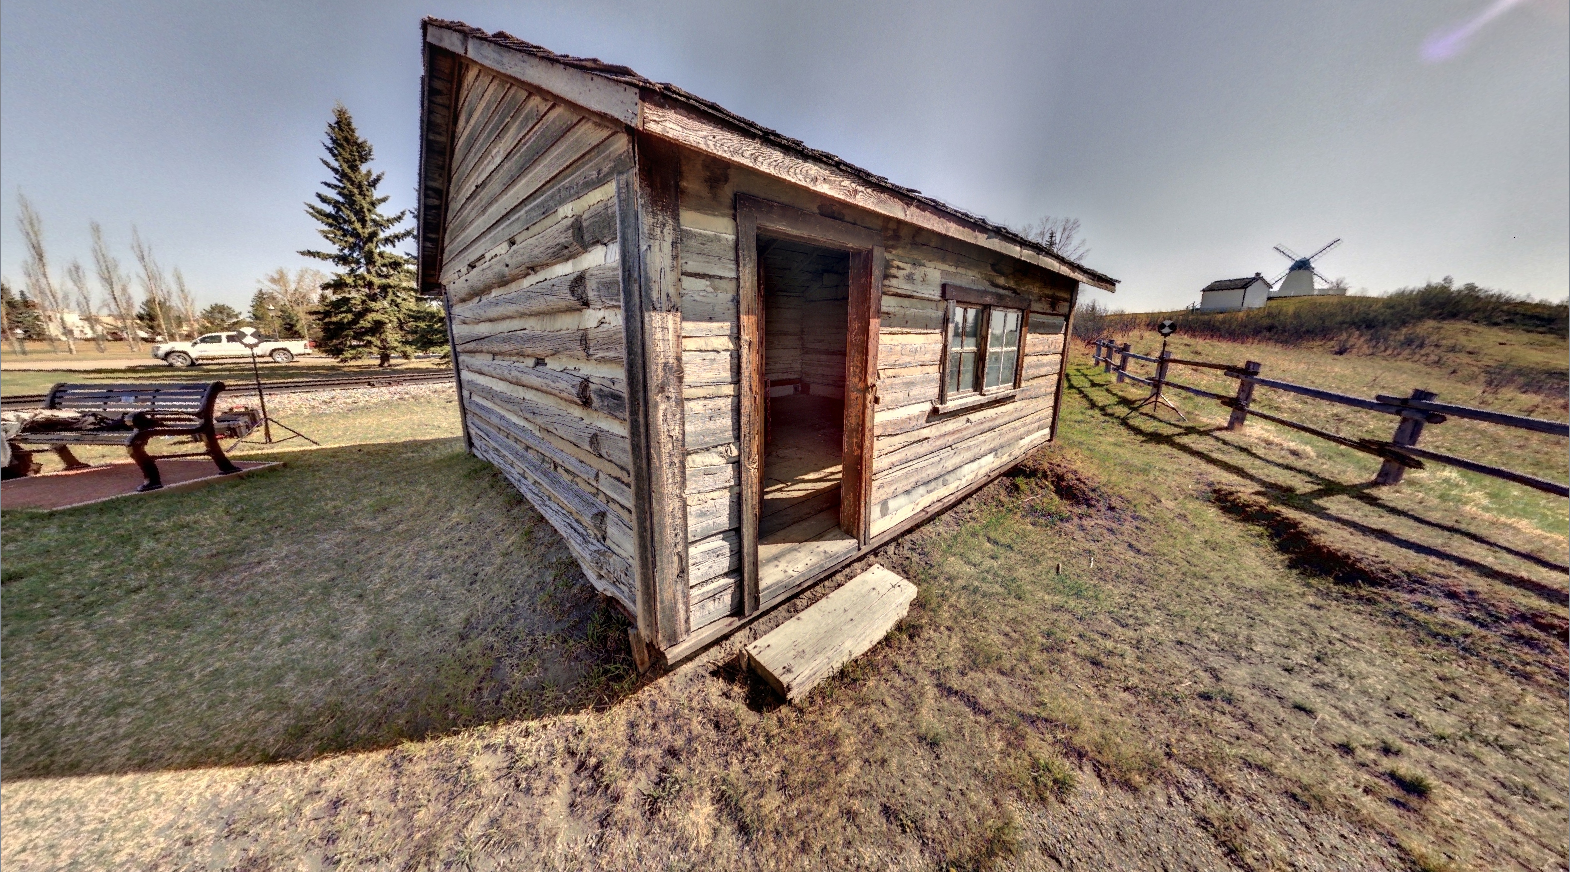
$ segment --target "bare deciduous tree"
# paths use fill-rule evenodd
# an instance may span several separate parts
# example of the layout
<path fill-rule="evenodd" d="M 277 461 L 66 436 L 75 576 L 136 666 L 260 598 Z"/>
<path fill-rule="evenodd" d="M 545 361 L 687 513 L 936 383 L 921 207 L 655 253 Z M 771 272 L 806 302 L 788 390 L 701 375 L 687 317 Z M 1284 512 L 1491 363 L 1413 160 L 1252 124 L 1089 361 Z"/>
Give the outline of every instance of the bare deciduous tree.
<path fill-rule="evenodd" d="M 291 273 L 288 269 L 281 267 L 262 277 L 260 291 L 290 313 L 293 323 L 301 333 L 302 338 L 312 339 L 310 310 L 320 302 L 323 282 L 328 277 L 320 271 L 304 267 Z"/>
<path fill-rule="evenodd" d="M 66 269 L 66 277 L 73 290 L 79 316 L 89 329 L 97 351 L 101 353 L 106 352 L 106 343 L 101 324 L 97 315 L 92 293 L 88 285 L 85 271 L 79 261 L 73 259 Z"/>
<path fill-rule="evenodd" d="M 27 355 L 27 350 L 25 344 L 17 329 L 11 322 L 10 314 L 12 303 L 12 296 L 11 287 L 8 281 L 0 278 L 0 289 L 4 289 L 0 294 L 3 299 L 3 305 L 0 305 L 0 328 L 5 334 L 12 346 L 13 351 L 22 355 Z"/>
<path fill-rule="evenodd" d="M 1026 224 L 1021 231 L 1021 235 L 1040 243 L 1059 256 L 1074 262 L 1082 260 L 1089 252 L 1088 244 L 1080 237 L 1081 223 L 1077 218 L 1044 216 L 1040 221 Z"/>
<path fill-rule="evenodd" d="M 112 256 L 104 239 L 101 226 L 95 221 L 90 225 L 97 278 L 104 291 L 111 312 L 118 320 L 132 352 L 138 352 L 140 345 L 135 317 L 135 308 L 130 279 L 121 270 L 118 260 Z"/>
<path fill-rule="evenodd" d="M 45 323 L 51 325 L 46 331 L 50 338 L 51 349 L 58 350 L 53 334 L 57 328 L 63 336 L 69 353 L 76 354 L 74 338 L 65 322 L 61 296 L 49 274 L 47 254 L 42 235 L 41 220 L 28 199 L 18 190 L 19 213 L 16 219 L 29 255 L 24 265 L 24 273 L 28 289 L 43 312 Z"/>
<path fill-rule="evenodd" d="M 142 271 L 142 280 L 147 307 L 155 319 L 155 323 L 150 326 L 167 338 L 175 338 L 175 332 L 169 318 L 171 301 L 167 279 L 154 257 L 150 247 L 143 242 L 136 227 L 132 226 L 132 251 Z"/>
<path fill-rule="evenodd" d="M 1073 322 L 1073 331 L 1074 337 L 1088 344 L 1106 337 L 1107 325 L 1109 312 L 1099 301 L 1092 299 L 1081 300 L 1074 313 Z"/>
<path fill-rule="evenodd" d="M 200 321 L 196 304 L 194 297 L 187 286 L 180 269 L 175 267 L 172 274 L 179 316 L 184 321 L 184 329 L 190 333 L 190 338 L 194 340 L 198 335 L 200 328 Z"/>

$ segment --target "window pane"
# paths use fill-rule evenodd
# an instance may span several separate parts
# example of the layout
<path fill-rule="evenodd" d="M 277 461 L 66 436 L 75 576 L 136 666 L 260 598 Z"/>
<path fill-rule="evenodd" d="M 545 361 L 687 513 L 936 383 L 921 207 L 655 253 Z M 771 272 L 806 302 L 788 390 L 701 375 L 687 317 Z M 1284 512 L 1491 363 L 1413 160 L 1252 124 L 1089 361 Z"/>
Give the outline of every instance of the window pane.
<path fill-rule="evenodd" d="M 976 391 L 977 359 L 981 326 L 980 322 L 982 310 L 978 307 L 955 306 L 950 335 L 950 354 L 947 364 L 945 389 L 948 394 L 962 394 Z"/>
<path fill-rule="evenodd" d="M 984 388 L 1013 387 L 1022 313 L 1016 310 L 994 309 L 991 315 L 989 330 L 989 343 L 984 384 Z"/>
<path fill-rule="evenodd" d="M 990 326 L 989 349 L 999 349 L 1005 345 L 1005 331 L 1007 320 L 1006 310 L 993 309 Z"/>
<path fill-rule="evenodd" d="M 985 377 L 985 387 L 990 388 L 995 387 L 1000 383 L 1001 363 L 1002 352 L 990 351 L 987 356 L 987 365 Z"/>
<path fill-rule="evenodd" d="M 976 349 L 979 344 L 979 321 L 980 309 L 972 307 L 957 307 L 956 320 L 963 323 L 962 331 L 960 335 L 961 343 L 960 347 L 967 350 Z"/>

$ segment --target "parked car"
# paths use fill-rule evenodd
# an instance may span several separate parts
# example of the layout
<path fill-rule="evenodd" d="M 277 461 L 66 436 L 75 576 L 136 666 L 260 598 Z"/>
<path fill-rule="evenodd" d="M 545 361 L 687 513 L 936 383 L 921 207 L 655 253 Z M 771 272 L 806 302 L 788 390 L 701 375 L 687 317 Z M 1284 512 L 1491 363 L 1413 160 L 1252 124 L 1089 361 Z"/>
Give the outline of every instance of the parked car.
<path fill-rule="evenodd" d="M 204 334 L 191 342 L 179 341 L 156 344 L 151 348 L 152 356 L 174 367 L 187 367 L 202 362 L 222 359 L 249 358 L 253 351 L 240 342 L 240 334 L 233 332 Z M 315 346 L 308 340 L 275 340 L 265 340 L 255 348 L 255 354 L 278 363 L 289 363 L 299 356 L 307 353 Z"/>

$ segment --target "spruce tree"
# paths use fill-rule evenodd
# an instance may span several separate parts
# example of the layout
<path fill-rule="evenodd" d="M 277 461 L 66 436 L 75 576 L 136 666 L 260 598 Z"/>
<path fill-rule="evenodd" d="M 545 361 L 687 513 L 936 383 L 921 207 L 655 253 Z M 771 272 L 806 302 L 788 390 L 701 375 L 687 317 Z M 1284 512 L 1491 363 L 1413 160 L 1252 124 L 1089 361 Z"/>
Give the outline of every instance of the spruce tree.
<path fill-rule="evenodd" d="M 397 251 L 395 246 L 415 235 L 412 229 L 398 229 L 408 212 L 386 215 L 380 210 L 390 197 L 376 195 L 384 174 L 369 170 L 373 147 L 358 134 L 347 108 L 336 105 L 324 145 L 331 159 L 321 159 L 331 176 L 316 195 L 317 204 L 305 204 L 309 214 L 323 225 L 319 232 L 335 251 L 301 250 L 302 255 L 328 261 L 338 269 L 321 287 L 329 294 L 318 309 L 321 349 L 343 361 L 375 356 L 386 367 L 394 355 L 407 358 L 416 352 L 430 350 L 441 317 L 434 307 L 417 297 L 412 258 Z"/>

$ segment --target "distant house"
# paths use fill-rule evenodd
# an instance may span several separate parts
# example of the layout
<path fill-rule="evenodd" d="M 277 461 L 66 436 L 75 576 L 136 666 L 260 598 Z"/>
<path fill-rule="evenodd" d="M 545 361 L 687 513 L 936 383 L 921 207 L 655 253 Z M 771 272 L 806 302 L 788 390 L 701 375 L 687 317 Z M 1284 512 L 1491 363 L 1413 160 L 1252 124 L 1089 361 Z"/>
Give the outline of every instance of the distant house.
<path fill-rule="evenodd" d="M 1220 280 L 1213 282 L 1201 290 L 1200 312 L 1225 312 L 1264 307 L 1270 297 L 1271 283 L 1263 278 L 1259 272 L 1250 277 Z"/>

